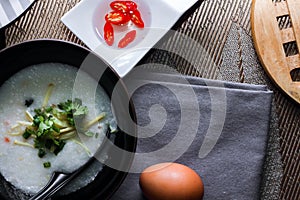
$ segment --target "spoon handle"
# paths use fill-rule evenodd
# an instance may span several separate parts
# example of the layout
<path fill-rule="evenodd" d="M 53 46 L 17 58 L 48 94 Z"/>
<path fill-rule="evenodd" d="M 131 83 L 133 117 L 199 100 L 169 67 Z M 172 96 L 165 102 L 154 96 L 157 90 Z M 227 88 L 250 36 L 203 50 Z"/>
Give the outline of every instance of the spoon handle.
<path fill-rule="evenodd" d="M 54 194 L 65 185 L 70 181 L 79 173 L 87 167 L 93 162 L 95 161 L 95 157 L 91 157 L 85 164 L 75 171 L 69 174 L 58 172 L 54 172 L 47 185 L 39 191 L 39 192 L 29 199 L 30 200 L 44 200 L 49 197 L 50 197 Z M 103 151 L 104 147 L 108 145 L 103 145 L 107 142 L 111 135 L 111 130 L 109 126 L 106 133 L 106 135 L 108 139 L 105 139 L 97 151 L 98 152 Z"/>
<path fill-rule="evenodd" d="M 57 172 L 54 172 L 50 180 L 46 186 L 40 191 L 28 200 L 43 200 L 51 196 L 58 190 L 66 184 L 70 179 L 70 175 L 68 174 L 61 173 Z"/>

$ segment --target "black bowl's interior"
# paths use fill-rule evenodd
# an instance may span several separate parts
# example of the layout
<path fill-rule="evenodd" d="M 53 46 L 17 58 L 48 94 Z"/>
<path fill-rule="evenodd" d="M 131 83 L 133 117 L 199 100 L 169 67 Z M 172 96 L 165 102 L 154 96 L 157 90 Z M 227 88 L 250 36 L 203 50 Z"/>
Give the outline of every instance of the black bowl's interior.
<path fill-rule="evenodd" d="M 14 74 L 26 67 L 36 64 L 54 62 L 67 64 L 79 68 L 88 55 L 91 60 L 94 67 L 105 67 L 105 71 L 99 82 L 110 97 L 116 83 L 119 81 L 119 78 L 113 70 L 106 65 L 103 61 L 86 49 L 77 45 L 70 43 L 57 40 L 33 40 L 16 45 L 0 51 L 0 67 L 1 71 L 0 76 L 0 85 L 1 85 Z M 91 199 L 108 199 L 118 188 L 126 176 L 126 172 L 115 170 L 105 165 L 102 170 L 97 176 L 95 180 L 91 183 L 77 191 L 64 196 L 56 196 L 52 199 Z M 132 137 L 137 133 L 135 127 L 126 127 L 126 129 L 131 131 L 130 135 L 121 130 L 114 139 L 114 143 L 119 147 L 130 152 L 134 152 L 136 147 L 136 137 Z M 0 199 L 19 199 L 28 196 L 21 191 L 17 190 L 0 175 Z M 124 114 L 129 112 L 125 110 L 128 108 L 132 119 L 127 119 L 136 121 L 134 108 L 131 102 L 129 104 L 124 101 L 124 105 L 120 105 L 118 101 L 118 108 L 114 109 L 116 118 L 118 123 L 122 120 L 122 124 L 128 124 L 123 120 L 126 120 Z M 120 155 L 117 164 L 124 169 L 124 165 L 129 168 L 133 158 L 131 156 L 130 158 Z M 118 91 L 117 98 L 122 99 L 129 99 L 128 94 L 125 87 Z"/>

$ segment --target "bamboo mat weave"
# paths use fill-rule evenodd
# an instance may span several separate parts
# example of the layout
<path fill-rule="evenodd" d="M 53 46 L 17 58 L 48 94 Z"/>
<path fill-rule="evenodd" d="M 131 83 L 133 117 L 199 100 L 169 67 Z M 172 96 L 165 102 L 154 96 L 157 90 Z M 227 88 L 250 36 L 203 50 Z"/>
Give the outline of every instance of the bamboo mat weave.
<path fill-rule="evenodd" d="M 173 29 L 191 38 L 201 44 L 208 53 L 212 59 L 202 60 L 197 61 L 197 65 L 193 65 L 173 55 L 168 55 L 159 51 L 150 51 L 141 62 L 149 62 L 156 61 L 169 64 L 176 68 L 181 73 L 200 77 L 258 84 L 267 84 L 274 92 L 274 98 L 270 136 L 264 174 L 261 199 L 265 199 L 300 200 L 300 110 L 299 106 L 285 95 L 273 85 L 265 74 L 258 60 L 254 50 L 251 38 L 250 16 L 251 0 L 205 0 L 201 5 L 194 8 L 186 13 L 177 25 Z M 84 45 L 75 35 L 60 22 L 60 18 L 81 0 L 37 0 L 32 9 L 5 30 L 6 40 L 7 47 L 27 40 L 45 38 L 52 38 L 70 41 L 82 45 Z M 192 48 L 187 53 L 197 59 L 197 53 Z M 161 43 L 168 48 L 173 48 L 174 43 L 171 42 Z"/>

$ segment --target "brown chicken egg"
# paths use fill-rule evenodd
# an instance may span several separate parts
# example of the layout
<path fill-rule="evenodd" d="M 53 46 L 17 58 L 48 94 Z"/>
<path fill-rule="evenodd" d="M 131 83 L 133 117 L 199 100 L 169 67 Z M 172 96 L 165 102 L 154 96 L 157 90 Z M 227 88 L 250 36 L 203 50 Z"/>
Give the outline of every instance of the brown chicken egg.
<path fill-rule="evenodd" d="M 204 186 L 202 181 L 199 175 L 192 169 L 184 165 L 176 163 L 160 163 L 147 168 L 141 173 L 139 181 L 140 186 L 143 193 L 146 198 L 150 200 L 200 200 L 203 198 L 204 190 Z"/>

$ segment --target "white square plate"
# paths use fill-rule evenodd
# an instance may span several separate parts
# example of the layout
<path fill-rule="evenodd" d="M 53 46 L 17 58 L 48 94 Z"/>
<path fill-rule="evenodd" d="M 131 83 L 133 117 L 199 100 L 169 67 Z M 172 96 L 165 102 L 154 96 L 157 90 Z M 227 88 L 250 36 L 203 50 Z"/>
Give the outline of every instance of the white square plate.
<path fill-rule="evenodd" d="M 142 29 L 138 28 L 131 23 L 123 27 L 115 27 L 115 41 L 113 46 L 108 46 L 103 38 L 103 28 L 105 21 L 104 16 L 112 10 L 109 5 L 113 0 L 83 0 L 61 18 L 62 22 L 80 39 L 93 51 L 114 68 L 120 77 L 124 77 L 139 61 L 167 32 L 175 23 L 185 11 L 195 4 L 197 0 L 134 0 L 137 5 L 145 24 L 145 28 Z M 128 31 L 133 29 L 137 31 L 136 37 L 134 41 L 124 48 L 118 48 L 117 43 Z"/>

